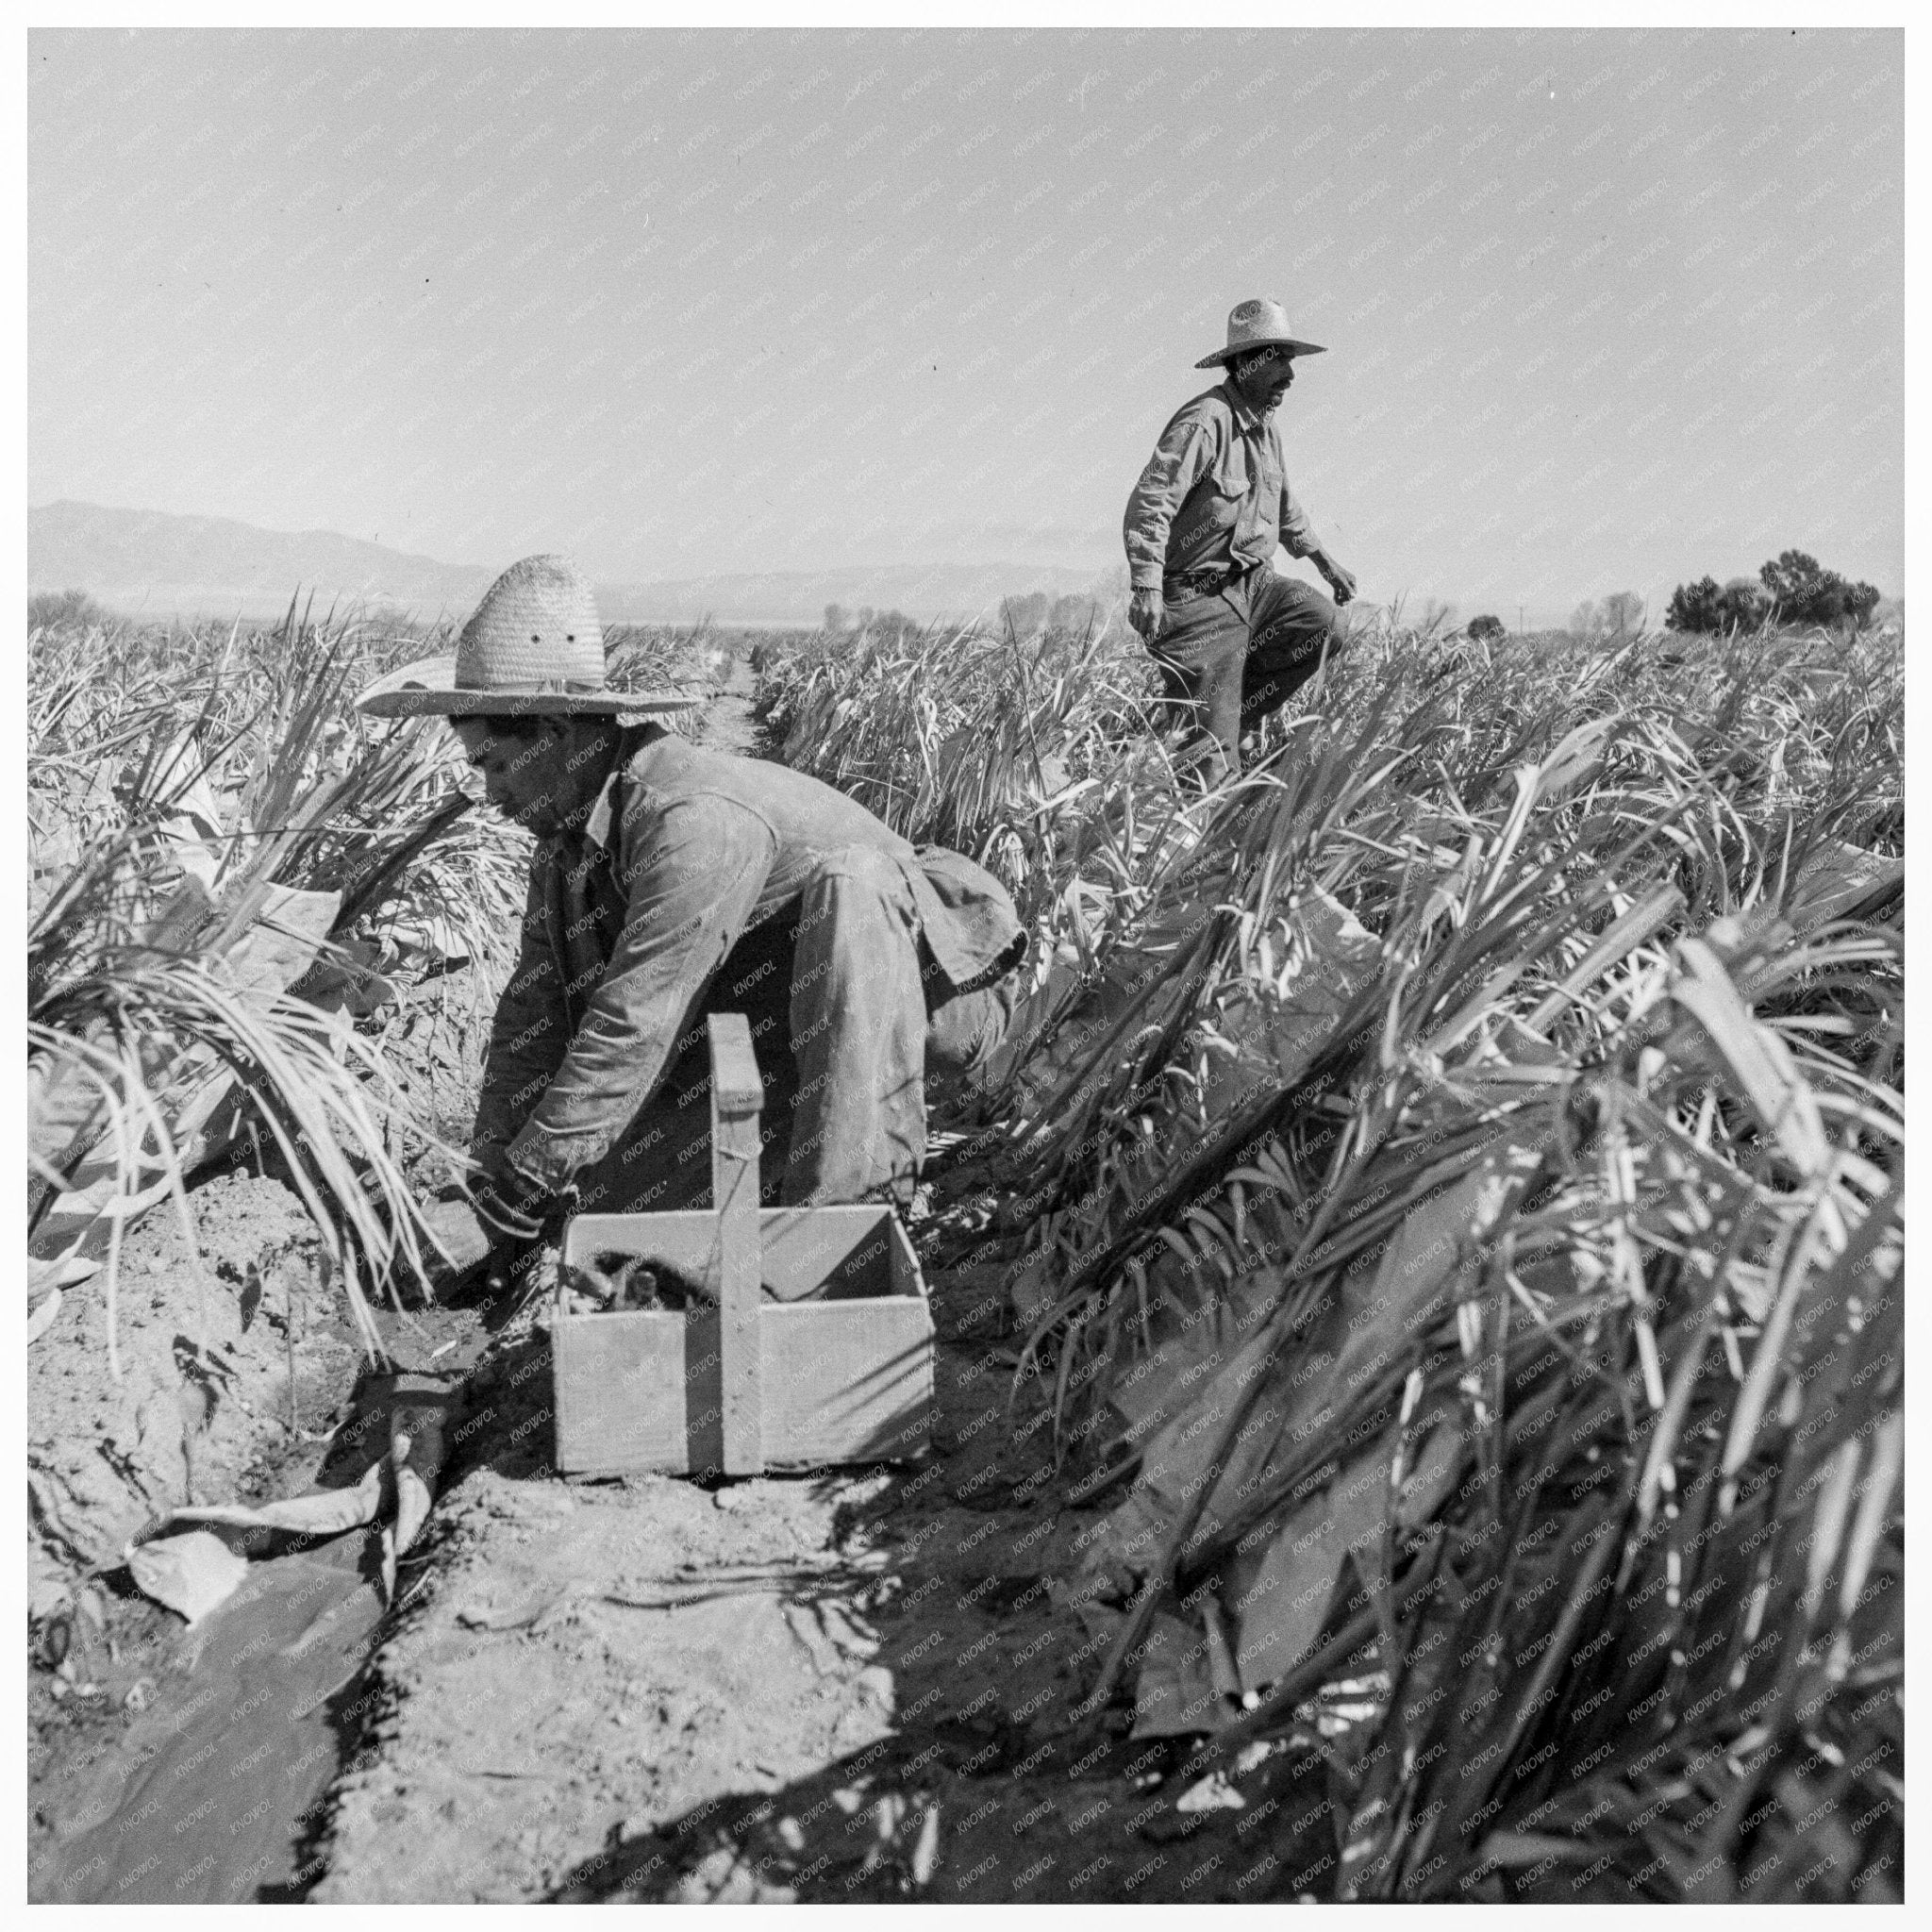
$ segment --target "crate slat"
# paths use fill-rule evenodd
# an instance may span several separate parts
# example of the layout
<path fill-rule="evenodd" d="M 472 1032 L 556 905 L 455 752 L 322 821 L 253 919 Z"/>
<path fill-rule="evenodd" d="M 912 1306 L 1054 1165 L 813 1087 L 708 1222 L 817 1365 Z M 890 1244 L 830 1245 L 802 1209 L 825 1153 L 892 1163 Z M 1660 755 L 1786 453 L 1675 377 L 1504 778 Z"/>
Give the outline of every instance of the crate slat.
<path fill-rule="evenodd" d="M 765 1378 L 764 1448 L 767 1466 L 797 1468 L 838 1463 L 906 1459 L 928 1446 L 933 1389 L 933 1327 L 924 1297 L 912 1295 L 830 1303 L 766 1304 L 761 1315 Z"/>
<path fill-rule="evenodd" d="M 745 1016 L 727 1013 L 708 1018 L 712 1068 L 712 1188 L 720 1244 L 721 1373 L 724 1472 L 734 1476 L 762 1471 L 762 1353 L 760 1337 L 759 1111 L 762 1091 Z"/>
<path fill-rule="evenodd" d="M 623 1311 L 560 1318 L 552 1326 L 557 1463 L 564 1473 L 606 1474 L 650 1470 L 679 1473 L 719 1469 L 723 1459 L 717 1399 L 718 1318 L 713 1311 L 682 1312 Z"/>

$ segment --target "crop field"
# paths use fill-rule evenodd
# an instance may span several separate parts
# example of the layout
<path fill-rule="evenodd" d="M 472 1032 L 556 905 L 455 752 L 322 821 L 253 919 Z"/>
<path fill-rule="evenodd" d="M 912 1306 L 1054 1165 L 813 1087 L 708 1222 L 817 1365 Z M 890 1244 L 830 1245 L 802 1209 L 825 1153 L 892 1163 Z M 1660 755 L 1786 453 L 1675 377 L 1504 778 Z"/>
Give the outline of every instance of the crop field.
<path fill-rule="evenodd" d="M 787 756 L 854 790 L 906 832 L 978 851 L 1024 895 L 1053 965 L 986 1173 L 988 1228 L 1019 1238 L 1028 1372 L 1051 1378 L 1060 1443 L 1126 1495 L 1093 1545 L 1095 1588 L 1123 1610 L 1095 1695 L 1110 1692 L 1163 1616 L 1208 1586 L 1234 1614 L 1278 1588 L 1303 1608 L 1258 1618 L 1286 1667 L 1214 1745 L 1217 1758 L 1285 1726 L 1328 1672 L 1370 1657 L 1373 1712 L 1339 1781 L 1343 1896 L 1760 1897 L 1876 1894 L 1899 1868 L 1902 708 L 1898 645 L 1810 636 L 1477 645 L 1386 627 L 1362 637 L 1243 786 L 1184 808 L 1128 725 L 1147 681 L 1133 650 L 1059 641 L 1027 666 L 991 641 L 940 660 L 801 654 L 775 682 Z"/>
<path fill-rule="evenodd" d="M 319 1220 L 358 1250 L 343 1278 L 353 1298 L 416 1258 L 402 1151 L 434 1140 L 433 1124 L 404 1104 L 387 1024 L 399 992 L 469 967 L 473 1008 L 487 1015 L 491 977 L 506 971 L 524 892 L 525 836 L 474 807 L 458 747 L 448 733 L 387 727 L 352 711 L 353 693 L 379 672 L 450 645 L 451 639 L 297 616 L 269 632 L 92 624 L 31 630 L 28 667 L 29 1070 L 35 1083 L 34 1209 L 89 1151 L 112 1145 L 118 1196 L 141 1195 L 179 1176 L 181 1121 L 206 1110 L 208 1087 L 241 1079 Z M 707 689 L 691 637 L 620 631 L 614 645 L 625 682 Z"/>
<path fill-rule="evenodd" d="M 238 1163 L 273 1173 L 299 1197 L 325 1249 L 320 1264 L 364 1353 L 379 1354 L 371 1302 L 421 1302 L 418 1201 L 459 1166 L 496 992 L 513 958 L 529 845 L 525 835 L 475 805 L 454 736 L 376 724 L 352 710 L 353 693 L 380 671 L 450 646 L 451 639 L 345 620 L 314 622 L 292 607 L 280 627 L 144 628 L 91 615 L 30 629 L 28 643 L 29 1291 L 36 1336 L 58 1322 L 64 1294 L 99 1296 L 100 1323 L 82 1337 L 70 1314 L 32 1360 L 75 1347 L 100 1352 L 115 1392 L 128 1388 L 120 1309 L 125 1235 L 149 1211 L 173 1217 L 192 1244 L 187 1183 Z M 56 1575 L 98 1561 L 164 1497 L 127 1462 L 106 1410 L 89 1420 L 100 1441 L 36 1441 L 28 1456 L 41 1553 Z M 703 691 L 727 666 L 691 633 L 620 632 L 614 677 Z"/>
<path fill-rule="evenodd" d="M 1087 1524 L 1054 1613 L 1087 1634 L 1078 1721 L 1167 1741 L 1175 1785 L 1224 1792 L 1276 1759 L 1318 1759 L 1333 1845 L 1285 1895 L 1394 1900 L 1877 1900 L 1903 1896 L 1903 639 L 1894 631 L 1474 640 L 1377 617 L 1259 734 L 1241 776 L 1205 795 L 1174 772 L 1143 649 L 1119 626 L 1024 638 L 982 628 L 768 636 L 737 665 L 701 632 L 619 633 L 613 676 L 704 691 L 746 675 L 760 751 L 844 790 L 910 840 L 966 851 L 1007 883 L 1033 937 L 1029 991 L 989 1082 L 939 1099 L 922 1248 L 930 1265 L 996 1285 L 1015 1393 L 1044 1404 L 1053 1466 Z M 124 1248 L 143 1218 L 183 1227 L 212 1176 L 270 1175 L 295 1198 L 322 1260 L 310 1280 L 372 1354 L 380 1307 L 423 1307 L 420 1203 L 455 1169 L 524 893 L 525 838 L 475 807 L 454 738 L 436 723 L 380 724 L 349 707 L 367 679 L 447 641 L 294 611 L 275 630 L 56 622 L 29 632 L 30 1525 L 39 1628 L 135 1533 L 155 1494 L 102 1476 L 51 1367 L 108 1391 L 137 1366 L 122 1334 Z"/>

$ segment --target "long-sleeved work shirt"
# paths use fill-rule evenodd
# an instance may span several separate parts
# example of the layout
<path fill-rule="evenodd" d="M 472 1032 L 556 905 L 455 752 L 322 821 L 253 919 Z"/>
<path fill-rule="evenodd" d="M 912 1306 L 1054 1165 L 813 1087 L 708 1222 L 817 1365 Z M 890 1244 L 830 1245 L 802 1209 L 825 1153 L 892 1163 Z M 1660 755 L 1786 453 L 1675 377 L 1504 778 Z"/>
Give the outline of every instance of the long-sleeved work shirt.
<path fill-rule="evenodd" d="M 614 769 L 582 827 L 539 842 L 533 860 L 520 958 L 494 1017 L 472 1147 L 478 1158 L 498 1153 L 516 1173 L 554 1191 L 610 1152 L 670 1065 L 709 981 L 748 926 L 795 908 L 820 859 L 858 845 L 887 854 L 906 876 L 932 958 L 957 991 L 986 984 L 1016 963 L 1027 942 L 1004 888 L 968 859 L 939 847 L 916 849 L 855 802 L 815 779 L 771 763 L 705 750 L 652 725 L 624 735 Z"/>
<path fill-rule="evenodd" d="M 1322 547 L 1286 480 L 1282 451 L 1274 417 L 1260 417 L 1228 380 L 1187 402 L 1169 422 L 1129 498 L 1123 525 L 1132 589 L 1161 589 L 1163 579 L 1184 573 L 1226 574 L 1271 561 L 1277 541 L 1297 558 Z"/>

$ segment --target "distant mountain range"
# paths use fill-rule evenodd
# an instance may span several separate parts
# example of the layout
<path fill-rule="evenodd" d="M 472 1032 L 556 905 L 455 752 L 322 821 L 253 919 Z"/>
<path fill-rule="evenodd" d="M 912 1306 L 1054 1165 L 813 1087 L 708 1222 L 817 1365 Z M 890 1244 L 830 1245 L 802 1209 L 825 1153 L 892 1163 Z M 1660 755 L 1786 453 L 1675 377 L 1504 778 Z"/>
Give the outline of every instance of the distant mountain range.
<path fill-rule="evenodd" d="M 274 532 L 233 520 L 132 510 L 62 500 L 28 512 L 28 585 L 31 591 L 82 589 L 111 608 L 156 616 L 279 616 L 298 590 L 320 608 L 355 603 L 386 607 L 425 619 L 468 614 L 497 573 L 490 567 L 450 564 L 328 531 Z M 598 585 L 599 608 L 608 621 L 627 622 L 817 623 L 827 604 L 900 610 L 922 621 L 991 609 L 1004 596 L 1043 591 L 1055 596 L 1097 589 L 1093 571 L 995 561 L 958 565 L 840 566 L 807 572 L 713 575 L 696 578 Z"/>
<path fill-rule="evenodd" d="M 409 608 L 432 617 L 440 608 L 468 610 L 491 580 L 490 571 L 445 564 L 332 532 L 274 533 L 233 520 L 131 510 L 64 501 L 28 511 L 28 578 L 30 591 L 80 588 L 116 608 L 158 615 L 279 613 L 298 589 L 317 591 L 317 603 L 361 600 Z"/>

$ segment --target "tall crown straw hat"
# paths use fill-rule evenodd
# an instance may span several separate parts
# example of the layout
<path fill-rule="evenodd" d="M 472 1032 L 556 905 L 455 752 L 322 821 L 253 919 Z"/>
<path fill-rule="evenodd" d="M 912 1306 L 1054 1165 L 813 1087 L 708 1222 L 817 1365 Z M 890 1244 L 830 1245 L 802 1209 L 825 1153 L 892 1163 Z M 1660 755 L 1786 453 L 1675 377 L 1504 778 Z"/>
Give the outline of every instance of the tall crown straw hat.
<path fill-rule="evenodd" d="M 1194 367 L 1207 368 L 1226 362 L 1231 357 L 1257 348 L 1273 345 L 1285 345 L 1299 355 L 1325 353 L 1324 346 L 1297 339 L 1291 330 L 1283 305 L 1271 298 L 1256 298 L 1240 303 L 1228 314 L 1226 346 L 1200 359 Z"/>
<path fill-rule="evenodd" d="M 392 671 L 367 688 L 357 700 L 359 710 L 379 717 L 435 715 L 461 717 L 504 715 L 643 717 L 694 707 L 700 699 L 676 693 L 615 691 L 608 686 L 604 639 L 591 583 L 574 562 L 564 556 L 540 555 L 520 559 L 497 577 L 459 634 L 456 654 L 422 658 Z"/>

